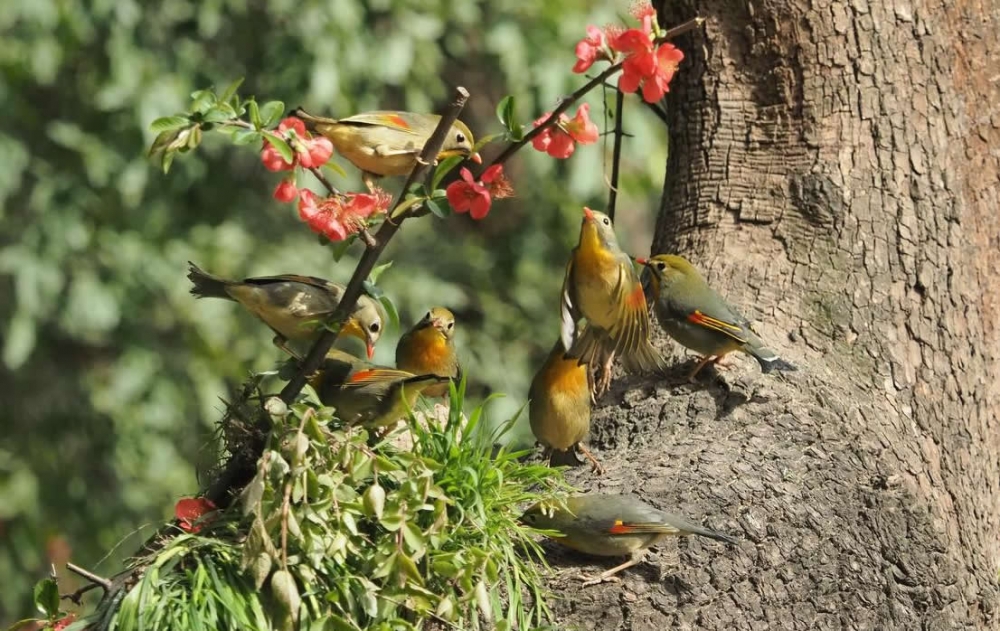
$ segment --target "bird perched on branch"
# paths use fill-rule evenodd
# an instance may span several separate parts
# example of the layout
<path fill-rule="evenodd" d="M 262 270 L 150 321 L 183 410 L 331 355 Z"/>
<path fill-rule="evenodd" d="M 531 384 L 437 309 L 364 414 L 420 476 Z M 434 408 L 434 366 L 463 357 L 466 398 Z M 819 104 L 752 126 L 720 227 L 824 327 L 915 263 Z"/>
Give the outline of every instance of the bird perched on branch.
<path fill-rule="evenodd" d="M 211 297 L 235 301 L 264 322 L 277 334 L 274 340 L 276 346 L 297 357 L 297 352 L 287 347 L 287 342 L 309 344 L 320 336 L 325 321 L 333 315 L 345 291 L 344 286 L 317 277 L 294 275 L 282 275 L 231 280 L 208 274 L 189 261 L 190 270 L 188 276 L 192 283 L 191 293 L 199 298 Z M 383 312 L 378 302 L 366 295 L 358 297 L 356 308 L 342 327 L 341 334 L 358 338 L 365 342 L 369 360 L 373 355 L 375 346 L 383 331 Z"/>
<path fill-rule="evenodd" d="M 377 111 L 362 113 L 342 119 L 325 118 L 309 114 L 298 107 L 293 114 L 303 120 L 309 128 L 329 139 L 337 151 L 363 172 L 363 179 L 369 189 L 373 188 L 373 177 L 406 175 L 411 172 L 422 149 L 433 133 L 442 118 L 438 115 L 398 111 Z M 460 121 L 455 121 L 437 157 L 440 161 L 452 156 L 461 156 L 481 164 L 481 157 L 474 150 L 474 138 L 468 127 Z"/>
<path fill-rule="evenodd" d="M 752 329 L 749 322 L 711 288 L 697 269 L 685 259 L 676 255 L 658 255 L 648 259 L 637 258 L 636 261 L 644 265 L 643 281 L 660 325 L 674 340 L 703 356 L 687 378 L 693 382 L 699 371 L 710 362 L 716 362 L 730 352 L 739 350 L 755 358 L 765 374 L 773 370 L 788 371 L 798 370 L 795 366 L 783 360 L 773 351 L 764 347 L 763 342 Z"/>
<path fill-rule="evenodd" d="M 588 366 L 573 358 L 566 357 L 563 343 L 560 337 L 556 342 L 546 360 L 534 376 L 529 391 L 529 420 L 532 431 L 537 440 L 545 447 L 546 455 L 551 460 L 559 453 L 574 449 L 578 446 L 584 455 L 591 461 L 594 471 L 600 474 L 604 473 L 603 467 L 582 442 L 589 432 L 591 417 L 591 399 L 588 375 Z"/>
<path fill-rule="evenodd" d="M 388 367 L 375 365 L 333 348 L 327 355 L 317 372 L 310 381 L 324 405 L 335 407 L 337 418 L 351 425 L 359 424 L 371 429 L 378 429 L 390 426 L 405 416 L 414 406 L 418 397 L 426 388 L 448 383 L 448 378 L 430 374 L 416 374 Z"/>
<path fill-rule="evenodd" d="M 541 530 L 555 530 L 565 535 L 552 540 L 573 549 L 594 556 L 631 556 L 630 560 L 606 571 L 593 578 L 587 578 L 585 585 L 606 581 L 619 572 L 642 561 L 644 550 L 671 536 L 698 535 L 733 544 L 739 542 L 736 538 L 696 525 L 681 517 L 661 511 L 633 496 L 621 495 L 588 494 L 566 498 L 566 507 L 534 505 L 521 516 L 522 523 Z"/>
<path fill-rule="evenodd" d="M 401 337 L 397 344 L 395 358 L 397 368 L 416 374 L 432 374 L 456 380 L 460 377 L 460 365 L 454 342 L 455 324 L 454 313 L 443 307 L 433 307 L 408 331 Z M 422 393 L 428 397 L 442 396 L 448 392 L 447 383 L 428 388 Z"/>
<path fill-rule="evenodd" d="M 601 370 L 593 385 L 595 398 L 608 389 L 611 378 L 611 366 L 616 355 L 620 357 L 628 372 L 646 372 L 665 369 L 663 360 L 649 342 L 650 326 L 646 300 L 641 282 L 629 256 L 619 248 L 611 219 L 603 213 L 585 207 L 579 241 L 567 265 L 562 292 L 561 310 L 562 320 L 561 338 L 570 355 L 591 366 Z M 584 316 L 589 324 L 581 333 L 577 323 Z"/>

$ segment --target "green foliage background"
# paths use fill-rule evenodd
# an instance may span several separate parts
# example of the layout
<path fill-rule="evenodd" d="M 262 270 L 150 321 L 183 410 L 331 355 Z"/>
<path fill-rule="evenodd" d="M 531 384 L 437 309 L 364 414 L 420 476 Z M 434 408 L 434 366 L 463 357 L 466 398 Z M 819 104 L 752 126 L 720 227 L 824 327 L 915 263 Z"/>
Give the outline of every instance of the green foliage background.
<path fill-rule="evenodd" d="M 473 95 L 463 118 L 479 136 L 499 130 L 493 107 L 506 93 L 517 96 L 519 118 L 529 123 L 584 80 L 572 74 L 573 48 L 587 25 L 620 21 L 627 12 L 625 3 L 443 0 L 297 0 L 165 0 L 156 4 L 125 0 L 8 0 L 0 14 L 0 374 L 3 408 L 0 414 L 0 601 L 0 625 L 31 614 L 30 589 L 54 561 L 60 568 L 67 559 L 107 575 L 170 513 L 177 498 L 197 490 L 196 470 L 211 460 L 210 435 L 224 396 L 251 370 L 269 370 L 282 355 L 270 344 L 271 332 L 227 302 L 195 300 L 189 295 L 184 263 L 189 259 L 217 274 L 240 276 L 296 272 L 347 281 L 354 266 L 350 255 L 336 265 L 289 207 L 270 199 L 278 177 L 265 171 L 254 152 L 211 137 L 195 154 L 180 157 L 166 177 L 144 155 L 152 119 L 185 109 L 191 91 L 246 76 L 241 93 L 335 115 L 376 108 L 437 109 L 453 85 L 465 85 Z M 495 406 L 497 421 L 522 405 L 531 376 L 557 334 L 557 298 L 566 256 L 575 241 L 581 205 L 606 206 L 610 141 L 580 149 L 566 162 L 525 150 L 507 166 L 518 196 L 498 203 L 482 223 L 459 215 L 443 221 L 430 217 L 408 224 L 386 256 L 397 263 L 379 281 L 399 305 L 405 327 L 436 303 L 452 307 L 459 319 L 459 343 L 474 396 L 508 392 Z M 663 128 L 630 97 L 626 107 L 626 140 L 618 224 L 622 242 L 634 252 L 647 252 L 666 151 Z M 390 363 L 398 331 L 387 332 L 376 359 Z M 590 99 L 595 120 L 604 112 L 600 93 Z M 351 180 L 337 182 L 348 190 L 360 186 L 351 169 Z M 76 585 L 66 576 L 64 592 Z"/>

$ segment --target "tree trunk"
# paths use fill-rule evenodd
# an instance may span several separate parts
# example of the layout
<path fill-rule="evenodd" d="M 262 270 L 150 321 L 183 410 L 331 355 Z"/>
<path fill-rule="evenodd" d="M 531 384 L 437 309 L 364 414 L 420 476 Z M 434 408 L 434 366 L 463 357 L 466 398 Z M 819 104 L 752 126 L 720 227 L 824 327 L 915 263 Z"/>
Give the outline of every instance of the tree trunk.
<path fill-rule="evenodd" d="M 661 546 L 615 584 L 579 589 L 567 576 L 558 609 L 561 622 L 585 629 L 884 629 L 1000 629 L 998 602 L 1000 575 L 1000 207 L 1000 2 L 992 1 L 831 0 L 670 0 L 660 23 L 670 27 L 698 13 L 708 19 L 703 32 L 679 40 L 686 56 L 669 97 L 670 156 L 653 252 L 677 252 L 692 258 L 718 290 L 756 322 L 763 339 L 801 369 L 796 373 L 761 375 L 754 362 L 739 357 L 695 387 L 682 382 L 687 362 L 667 381 L 623 379 L 596 411 L 592 439 L 610 472 L 601 480 L 579 470 L 573 474 L 585 489 L 638 493 L 649 502 L 744 539 L 737 547 L 690 539 Z M 670 340 L 660 339 L 663 351 L 678 359 L 689 356 Z M 587 562 L 567 554 L 565 566 Z"/>

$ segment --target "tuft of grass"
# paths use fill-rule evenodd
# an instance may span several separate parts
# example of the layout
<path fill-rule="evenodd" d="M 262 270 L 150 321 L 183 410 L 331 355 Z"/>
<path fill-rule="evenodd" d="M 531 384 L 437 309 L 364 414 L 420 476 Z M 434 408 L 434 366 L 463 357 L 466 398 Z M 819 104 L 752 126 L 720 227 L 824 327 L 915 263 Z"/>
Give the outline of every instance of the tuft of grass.
<path fill-rule="evenodd" d="M 272 428 L 254 477 L 233 506 L 205 524 L 200 534 L 180 534 L 154 555 L 140 562 L 147 567 L 140 580 L 117 600 L 103 604 L 88 620 L 97 628 L 127 631 L 175 628 L 307 629 L 400 631 L 422 629 L 538 629 L 551 621 L 542 574 L 546 561 L 530 530 L 517 521 L 526 503 L 557 500 L 569 490 L 558 469 L 521 462 L 526 454 L 495 445 L 517 418 L 510 419 L 492 434 L 483 429 L 487 402 L 464 415 L 465 381 L 451 387 L 449 415 L 443 424 L 421 424 L 411 415 L 412 448 L 403 450 L 386 437 L 374 443 L 365 429 L 341 425 L 332 410 L 305 396 L 293 406 L 269 405 Z M 227 443 L 227 452 L 238 453 L 240 446 Z"/>

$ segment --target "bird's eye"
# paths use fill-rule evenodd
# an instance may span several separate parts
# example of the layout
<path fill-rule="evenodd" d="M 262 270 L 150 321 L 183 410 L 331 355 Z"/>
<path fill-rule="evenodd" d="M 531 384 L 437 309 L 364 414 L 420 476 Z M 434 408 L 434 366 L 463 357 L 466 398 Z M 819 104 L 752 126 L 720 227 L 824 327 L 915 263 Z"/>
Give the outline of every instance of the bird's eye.
<path fill-rule="evenodd" d="M 378 322 L 373 322 L 373 323 L 369 325 L 369 331 L 373 333 L 378 333 L 380 329 L 380 323 Z"/>
<path fill-rule="evenodd" d="M 454 326 L 454 322 L 448 322 L 447 327 L 447 329 L 451 330 Z"/>
<path fill-rule="evenodd" d="M 430 320 L 432 319 L 432 315 L 430 311 L 426 313 L 424 317 L 425 320 Z"/>
<path fill-rule="evenodd" d="M 610 226 L 610 219 L 607 217 L 606 216 L 603 220 L 604 225 L 609 226 Z"/>
<path fill-rule="evenodd" d="M 456 140 L 458 143 L 462 143 L 466 142 L 466 138 L 463 133 L 459 132 L 456 136 Z"/>
<path fill-rule="evenodd" d="M 664 263 L 662 262 L 657 262 L 656 264 L 656 268 L 661 271 L 663 271 L 665 268 L 666 267 Z"/>

